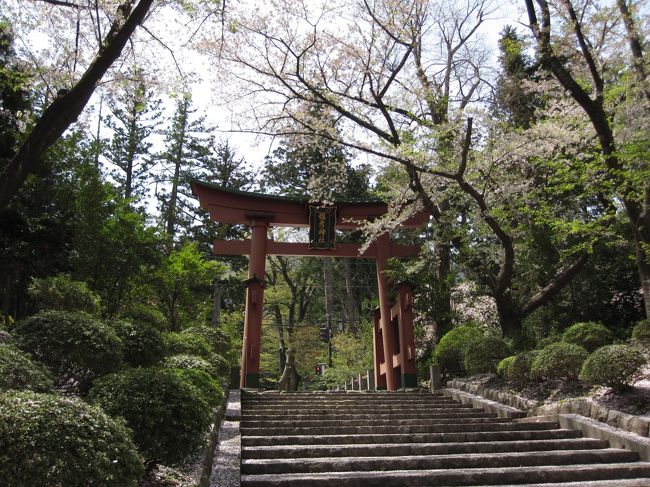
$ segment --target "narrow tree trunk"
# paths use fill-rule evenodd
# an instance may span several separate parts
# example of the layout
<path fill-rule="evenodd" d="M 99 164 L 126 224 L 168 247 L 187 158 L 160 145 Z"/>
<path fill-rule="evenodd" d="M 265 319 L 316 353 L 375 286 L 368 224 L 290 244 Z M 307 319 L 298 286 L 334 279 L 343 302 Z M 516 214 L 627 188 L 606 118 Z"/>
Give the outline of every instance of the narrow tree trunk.
<path fill-rule="evenodd" d="M 325 297 L 326 311 L 326 321 L 328 326 L 332 325 L 334 317 L 334 274 L 333 261 L 331 257 L 326 257 L 322 259 L 324 276 Z"/>
<path fill-rule="evenodd" d="M 220 325 L 221 298 L 221 289 L 220 284 L 218 279 L 215 279 L 213 283 L 213 310 L 212 314 L 211 323 L 213 327 L 218 328 Z"/>
<path fill-rule="evenodd" d="M 438 338 L 451 329 L 451 294 L 450 283 L 451 261 L 451 246 L 447 243 L 437 244 L 437 256 L 438 261 L 437 278 L 437 288 L 438 288 L 435 311 L 436 315 L 435 319 L 436 325 L 436 334 Z"/>
<path fill-rule="evenodd" d="M 346 303 L 349 327 L 349 332 L 355 334 L 357 333 L 358 320 L 357 301 L 354 291 L 352 269 L 352 260 L 348 257 L 343 259 L 345 273 L 346 295 Z"/>

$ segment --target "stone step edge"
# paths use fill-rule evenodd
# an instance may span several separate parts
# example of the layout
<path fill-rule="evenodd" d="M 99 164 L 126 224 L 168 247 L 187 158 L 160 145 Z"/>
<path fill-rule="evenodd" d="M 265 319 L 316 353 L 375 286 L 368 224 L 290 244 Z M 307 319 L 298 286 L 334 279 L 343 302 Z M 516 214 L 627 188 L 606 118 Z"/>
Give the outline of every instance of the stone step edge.
<path fill-rule="evenodd" d="M 445 477 L 467 477 L 480 482 L 485 482 L 484 475 L 497 476 L 502 479 L 506 479 L 513 474 L 521 478 L 528 478 L 532 474 L 539 471 L 543 467 L 535 466 L 526 466 L 522 467 L 490 468 L 474 468 L 459 470 L 438 469 L 355 472 L 336 472 L 303 474 L 305 473 L 277 474 L 241 474 L 242 485 L 311 485 L 335 485 L 360 485 L 360 481 L 364 481 L 373 478 L 385 484 L 388 481 L 401 481 L 400 485 L 407 485 L 410 479 L 440 480 L 448 485 L 450 479 Z M 559 483 L 567 481 L 561 478 L 566 472 L 583 478 L 594 477 L 587 472 L 602 471 L 626 471 L 630 473 L 628 479 L 641 477 L 650 480 L 646 475 L 650 467 L 640 462 L 630 463 L 596 464 L 583 464 L 555 466 L 550 484 Z M 600 479 L 592 480 L 616 480 L 599 474 Z M 475 483 L 469 484 L 465 483 L 459 485 L 481 485 Z M 589 479 L 581 485 L 588 486 Z M 489 485 L 500 485 L 491 481 Z M 370 485 L 381 485 L 376 482 Z"/>
<path fill-rule="evenodd" d="M 452 388 L 445 388 L 442 393 L 467 404 L 471 404 L 477 408 L 481 408 L 487 411 L 494 412 L 500 417 L 507 417 L 512 418 L 517 422 L 559 421 L 561 428 L 580 430 L 586 437 L 609 440 L 611 447 L 628 449 L 637 452 L 641 460 L 650 462 L 650 438 L 625 429 L 618 428 L 591 418 L 581 414 L 568 414 L 558 413 L 563 405 L 561 402 L 554 413 L 541 416 L 527 416 L 527 413 L 516 408 L 473 394 Z M 536 411 L 541 408 L 531 410 Z"/>
<path fill-rule="evenodd" d="M 459 379 L 453 379 L 446 384 L 451 389 L 456 389 L 527 411 L 529 416 L 542 416 L 564 414 L 576 414 L 605 423 L 613 427 L 618 428 L 646 437 L 650 437 L 650 418 L 636 416 L 602 406 L 587 398 L 573 398 L 549 404 L 545 404 L 541 401 L 527 399 L 520 396 Z"/>
<path fill-rule="evenodd" d="M 479 395 L 472 394 L 458 389 L 448 387 L 442 390 L 444 394 L 463 404 L 470 404 L 475 408 L 483 409 L 483 410 L 497 414 L 498 417 L 503 418 L 517 419 L 526 417 L 527 413 L 521 410 L 484 397 Z"/>

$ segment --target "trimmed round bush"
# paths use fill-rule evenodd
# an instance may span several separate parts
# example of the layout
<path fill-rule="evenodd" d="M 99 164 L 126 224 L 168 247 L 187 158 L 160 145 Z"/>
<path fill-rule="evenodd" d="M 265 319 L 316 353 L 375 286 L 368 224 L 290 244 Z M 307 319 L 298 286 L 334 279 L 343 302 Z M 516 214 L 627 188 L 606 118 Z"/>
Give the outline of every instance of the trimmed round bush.
<path fill-rule="evenodd" d="M 7 344 L 0 344 L 0 391 L 5 391 L 11 389 L 21 390 L 26 389 L 38 392 L 50 392 L 53 388 L 53 381 L 50 373 L 43 365 L 33 361 L 30 356 Z"/>
<path fill-rule="evenodd" d="M 468 325 L 464 325 L 452 329 L 443 336 L 436 347 L 435 352 L 438 361 L 445 370 L 453 372 L 464 372 L 464 353 L 465 345 L 473 339 L 480 338 L 484 336 L 481 330 L 474 326 Z"/>
<path fill-rule="evenodd" d="M 80 311 L 88 313 L 92 315 L 98 315 L 100 310 L 100 300 L 97 294 L 91 291 L 85 282 L 73 280 L 68 275 L 59 275 L 40 279 L 34 278 L 28 290 L 29 297 L 35 302 L 39 309 L 48 310 L 75 311 Z"/>
<path fill-rule="evenodd" d="M 133 303 L 121 311 L 120 316 L 126 320 L 139 325 L 139 324 L 148 325 L 162 331 L 168 329 L 168 323 L 166 318 L 163 313 L 156 309 L 141 303 Z"/>
<path fill-rule="evenodd" d="M 100 376 L 118 370 L 122 361 L 122 344 L 111 327 L 84 313 L 60 311 L 44 311 L 19 322 L 13 333 L 13 341 L 17 347 L 31 354 L 34 359 L 46 365 L 53 374 L 56 387 L 72 392 L 86 392 L 93 380 Z"/>
<path fill-rule="evenodd" d="M 581 346 L 590 353 L 602 346 L 611 343 L 613 338 L 611 332 L 602 324 L 594 322 L 584 322 L 574 324 L 565 330 L 562 337 L 563 341 Z"/>
<path fill-rule="evenodd" d="M 220 402 L 223 396 L 223 390 L 217 381 L 207 373 L 201 370 L 193 369 L 180 369 L 180 375 L 192 385 L 197 393 L 214 409 Z"/>
<path fill-rule="evenodd" d="M 213 353 L 209 343 L 202 337 L 198 335 L 190 333 L 179 333 L 171 332 L 162 334 L 167 356 L 183 354 L 186 355 L 193 355 L 208 358 Z"/>
<path fill-rule="evenodd" d="M 209 361 L 215 368 L 219 377 L 223 379 L 229 380 L 230 376 L 231 366 L 229 362 L 225 358 L 219 354 L 214 353 L 210 355 Z"/>
<path fill-rule="evenodd" d="M 101 409 L 89 405 L 78 399 L 26 391 L 12 391 L 0 395 L 0 477 L 2 485 L 17 487 L 46 486 L 85 487 L 90 486 L 115 487 L 136 487 L 145 472 L 137 450 L 123 421 L 110 418 Z"/>
<path fill-rule="evenodd" d="M 2 344 L 10 342 L 11 338 L 11 336 L 9 332 L 5 330 L 0 329 L 0 344 Z"/>
<path fill-rule="evenodd" d="M 152 326 L 144 323 L 135 323 L 124 320 L 114 320 L 108 323 L 113 328 L 123 344 L 123 356 L 124 362 L 134 367 L 143 366 L 150 366 L 158 363 L 163 359 L 166 350 L 162 335 L 160 331 Z"/>
<path fill-rule="evenodd" d="M 89 395 L 89 401 L 100 406 L 110 415 L 123 417 L 134 434 L 134 441 L 145 458 L 148 466 L 159 464 L 171 465 L 180 463 L 202 446 L 204 437 L 212 420 L 212 408 L 182 369 L 153 368 L 136 368 L 105 376 L 96 381 Z"/>
<path fill-rule="evenodd" d="M 503 338 L 496 336 L 481 336 L 469 340 L 465 345 L 463 352 L 465 369 L 469 374 L 488 373 L 495 373 L 497 365 L 501 360 L 509 355 L 510 351 L 508 345 Z"/>
<path fill-rule="evenodd" d="M 531 370 L 532 364 L 538 353 L 537 349 L 532 351 L 523 352 L 515 356 L 513 361 L 508 370 L 507 379 L 511 380 L 519 384 L 525 384 L 531 381 L 533 377 Z"/>
<path fill-rule="evenodd" d="M 549 345 L 562 341 L 562 336 L 560 335 L 552 335 L 543 338 L 538 341 L 536 345 L 536 349 L 542 349 Z"/>
<path fill-rule="evenodd" d="M 589 354 L 583 347 L 574 344 L 562 342 L 558 342 L 550 345 L 539 351 L 532 362 L 531 367 L 531 376 L 536 378 L 553 379 L 577 379 L 582 366 Z"/>
<path fill-rule="evenodd" d="M 170 368 L 200 370 L 206 373 L 213 378 L 218 379 L 219 374 L 215 366 L 205 359 L 204 358 L 192 355 L 182 355 L 174 355 L 166 358 L 163 365 L 168 368 Z"/>
<path fill-rule="evenodd" d="M 203 337 L 208 343 L 214 353 L 224 356 L 230 352 L 231 346 L 231 341 L 229 337 L 219 329 L 211 326 L 201 325 L 195 326 L 183 330 L 182 334 L 187 334 L 187 333 Z"/>
<path fill-rule="evenodd" d="M 496 373 L 499 377 L 508 378 L 509 372 L 511 365 L 515 358 L 515 356 L 508 356 L 501 360 L 497 365 L 496 369 Z"/>
<path fill-rule="evenodd" d="M 617 390 L 624 389 L 633 383 L 641 374 L 641 369 L 646 361 L 642 354 L 636 349 L 628 345 L 620 344 L 602 346 L 590 355 L 584 363 L 580 375 L 580 380 L 590 385 L 597 385 L 610 387 Z"/>
<path fill-rule="evenodd" d="M 635 326 L 632 331 L 632 338 L 637 342 L 643 346 L 650 347 L 650 319 L 646 319 L 639 322 Z"/>

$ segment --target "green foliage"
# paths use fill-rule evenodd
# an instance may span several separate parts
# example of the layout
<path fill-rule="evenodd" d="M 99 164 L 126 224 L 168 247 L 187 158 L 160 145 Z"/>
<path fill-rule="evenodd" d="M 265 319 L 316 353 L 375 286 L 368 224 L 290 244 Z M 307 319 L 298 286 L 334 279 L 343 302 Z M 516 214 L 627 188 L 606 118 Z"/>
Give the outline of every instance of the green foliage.
<path fill-rule="evenodd" d="M 162 335 L 165 346 L 166 356 L 183 354 L 188 355 L 193 355 L 205 358 L 209 358 L 212 353 L 210 345 L 203 337 L 190 333 L 177 333 L 172 332 L 168 333 L 163 333 Z"/>
<path fill-rule="evenodd" d="M 594 352 L 587 358 L 582 367 L 579 379 L 588 384 L 605 386 L 620 390 L 624 389 L 640 377 L 642 365 L 645 365 L 646 361 L 642 354 L 636 349 L 628 345 L 620 344 L 603 346 Z"/>
<path fill-rule="evenodd" d="M 639 343 L 644 346 L 650 347 L 650 319 L 646 319 L 638 322 L 635 326 L 632 331 L 632 338 Z"/>
<path fill-rule="evenodd" d="M 583 322 L 581 323 L 576 323 L 565 330 L 562 337 L 565 342 L 574 344 L 584 347 L 588 352 L 592 352 L 598 348 L 612 342 L 612 334 L 605 326 L 600 323 L 592 322 Z"/>
<path fill-rule="evenodd" d="M 178 250 L 173 251 L 162 263 L 153 274 L 153 287 L 162 311 L 166 317 L 172 331 L 180 331 L 184 323 L 190 323 L 194 318 L 203 301 L 209 300 L 211 292 L 211 283 L 224 271 L 224 266 L 216 261 L 206 260 L 199 250 L 196 243 L 187 243 Z M 205 287 L 205 293 L 197 292 Z"/>
<path fill-rule="evenodd" d="M 215 379 L 219 377 L 216 367 L 207 360 L 199 356 L 178 354 L 165 358 L 163 365 L 169 368 L 185 369 L 200 370 L 208 374 Z"/>
<path fill-rule="evenodd" d="M 109 418 L 101 409 L 89 405 L 80 400 L 53 395 L 11 391 L 0 395 L 0 476 L 3 485 L 14 487 L 54 486 L 77 487 L 97 486 L 106 487 L 137 487 L 144 473 L 138 452 L 123 421 Z"/>
<path fill-rule="evenodd" d="M 552 335 L 550 336 L 544 337 L 537 341 L 537 349 L 542 349 L 549 345 L 562 341 L 562 336 L 558 335 Z"/>
<path fill-rule="evenodd" d="M 506 378 L 520 384 L 525 384 L 531 381 L 533 377 L 531 370 L 533 362 L 538 354 L 538 350 L 534 350 L 520 353 L 516 355 L 509 368 L 507 373 Z"/>
<path fill-rule="evenodd" d="M 158 310 L 150 306 L 140 303 L 131 303 L 119 313 L 121 317 L 136 324 L 141 324 L 150 326 L 162 331 L 168 329 L 168 324 L 164 315 Z"/>
<path fill-rule="evenodd" d="M 225 357 L 231 352 L 231 342 L 229 337 L 221 330 L 212 326 L 202 325 L 197 325 L 183 330 L 183 333 L 187 333 L 203 337 L 209 344 L 213 352 Z"/>
<path fill-rule="evenodd" d="M 559 342 L 550 345 L 539 351 L 532 362 L 531 369 L 531 375 L 536 378 L 555 379 L 577 379 L 582 366 L 589 354 L 582 346 L 564 342 Z"/>
<path fill-rule="evenodd" d="M 213 408 L 217 408 L 223 397 L 223 390 L 218 381 L 205 371 L 192 368 L 183 368 L 179 370 L 179 375 L 194 387 L 196 393 L 201 396 L 202 399 Z"/>
<path fill-rule="evenodd" d="M 49 372 L 43 365 L 33 361 L 30 356 L 7 344 L 0 344 L 0 391 L 5 391 L 11 389 L 26 389 L 38 392 L 48 392 L 52 390 L 53 386 L 53 381 Z"/>
<path fill-rule="evenodd" d="M 216 369 L 218 375 L 222 380 L 229 381 L 230 376 L 231 366 L 229 362 L 222 356 L 215 353 L 210 355 L 208 359 L 209 363 Z"/>
<path fill-rule="evenodd" d="M 372 368 L 372 337 L 368 326 L 364 326 L 361 333 L 356 335 L 348 333 L 339 333 L 335 335 L 332 341 L 333 350 L 334 350 L 332 363 L 333 367 L 326 369 L 325 379 L 332 384 L 340 383 L 360 373 L 365 373 L 368 369 Z"/>
<path fill-rule="evenodd" d="M 482 336 L 473 338 L 466 342 L 463 351 L 465 369 L 469 374 L 488 373 L 492 373 L 496 372 L 497 364 L 510 353 L 508 345 L 503 338 L 496 336 Z"/>
<path fill-rule="evenodd" d="M 211 407 L 195 384 L 188 380 L 189 375 L 179 369 L 153 368 L 136 368 L 105 376 L 95 383 L 89 394 L 89 401 L 100 406 L 110 415 L 123 417 L 134 434 L 134 440 L 149 466 L 161 463 L 167 465 L 181 463 L 202 445 L 205 434 L 211 422 Z"/>
<path fill-rule="evenodd" d="M 126 364 L 133 366 L 146 366 L 153 365 L 161 361 L 165 354 L 166 349 L 161 332 L 157 329 L 150 325 L 122 320 L 111 320 L 108 323 L 113 329 L 118 337 L 123 343 L 123 357 Z"/>
<path fill-rule="evenodd" d="M 42 278 L 34 278 L 28 289 L 29 296 L 35 303 L 39 309 L 69 311 L 81 311 L 93 315 L 98 315 L 100 310 L 100 301 L 98 296 L 90 290 L 85 282 L 73 280 L 68 275 L 59 275 L 54 277 Z"/>
<path fill-rule="evenodd" d="M 481 330 L 475 326 L 471 325 L 462 325 L 451 330 L 442 337 L 435 350 L 435 352 L 438 362 L 444 369 L 450 372 L 459 372 L 464 371 L 464 351 L 467 344 L 473 340 L 484 336 Z"/>
<path fill-rule="evenodd" d="M 496 368 L 496 374 L 500 377 L 507 378 L 510 373 L 510 369 L 513 362 L 516 356 L 508 356 L 499 361 Z"/>
<path fill-rule="evenodd" d="M 54 376 L 56 386 L 71 392 L 85 392 L 95 378 L 120 368 L 122 358 L 122 343 L 109 326 L 84 313 L 61 311 L 43 311 L 18 323 L 13 334 L 13 342 L 21 349 L 29 353 L 37 360 L 47 366 Z"/>

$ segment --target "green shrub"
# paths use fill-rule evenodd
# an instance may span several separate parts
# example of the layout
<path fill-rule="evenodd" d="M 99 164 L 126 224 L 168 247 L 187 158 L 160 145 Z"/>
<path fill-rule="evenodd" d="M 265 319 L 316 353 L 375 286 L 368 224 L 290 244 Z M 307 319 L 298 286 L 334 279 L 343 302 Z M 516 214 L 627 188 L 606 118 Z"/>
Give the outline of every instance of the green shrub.
<path fill-rule="evenodd" d="M 562 337 L 565 342 L 574 344 L 582 347 L 591 353 L 598 348 L 607 344 L 611 343 L 613 337 L 610 331 L 602 324 L 594 322 L 584 322 L 574 324 L 565 330 Z"/>
<path fill-rule="evenodd" d="M 466 344 L 471 340 L 475 338 L 483 337 L 483 333 L 479 328 L 469 325 L 464 325 L 452 329 L 442 337 L 435 350 L 437 359 L 440 364 L 445 370 L 453 372 L 460 372 L 464 371 L 464 349 Z"/>
<path fill-rule="evenodd" d="M 90 290 L 85 282 L 73 280 L 68 276 L 64 275 L 59 275 L 42 279 L 34 278 L 28 289 L 28 294 L 32 301 L 34 301 L 38 308 L 44 310 L 79 311 L 85 312 L 94 315 L 98 315 L 100 310 L 100 300 L 98 296 Z"/>
<path fill-rule="evenodd" d="M 646 319 L 639 322 L 635 326 L 632 331 L 632 338 L 637 342 L 643 346 L 650 347 L 650 319 Z"/>
<path fill-rule="evenodd" d="M 565 378 L 568 379 L 577 379 L 582 365 L 589 355 L 587 351 L 581 346 L 564 342 L 559 342 L 550 345 L 539 351 L 532 362 L 531 369 L 531 375 L 536 378 L 555 379 Z"/>
<path fill-rule="evenodd" d="M 196 392 L 214 409 L 220 402 L 223 396 L 223 390 L 220 385 L 219 382 L 207 373 L 201 370 L 187 368 L 187 369 L 180 369 L 180 375 L 194 387 Z"/>
<path fill-rule="evenodd" d="M 219 374 L 215 366 L 205 359 L 204 358 L 192 355 L 174 355 L 166 358 L 164 361 L 164 367 L 170 368 L 200 370 L 206 373 L 215 379 L 219 379 Z"/>
<path fill-rule="evenodd" d="M 50 486 L 81 487 L 93 486 L 136 487 L 144 472 L 137 450 L 123 421 L 109 418 L 104 412 L 77 399 L 25 391 L 0 394 L 0 477 L 2 485 L 17 487 Z"/>
<path fill-rule="evenodd" d="M 552 335 L 543 338 L 538 341 L 536 345 L 536 349 L 542 349 L 549 345 L 562 341 L 562 336 L 560 335 Z"/>
<path fill-rule="evenodd" d="M 219 377 L 228 381 L 230 377 L 231 366 L 229 362 L 225 358 L 220 355 L 215 353 L 210 355 L 209 361 L 215 368 Z"/>
<path fill-rule="evenodd" d="M 465 369 L 469 374 L 488 373 L 492 373 L 496 372 L 497 364 L 510 353 L 509 347 L 503 338 L 496 336 L 481 336 L 471 339 L 466 342 L 463 352 Z"/>
<path fill-rule="evenodd" d="M 53 386 L 53 381 L 50 373 L 43 365 L 33 361 L 30 356 L 7 344 L 0 344 L 0 391 L 5 391 L 11 389 L 26 389 L 39 392 L 48 392 L 52 390 Z"/>
<path fill-rule="evenodd" d="M 144 323 L 135 323 L 123 320 L 113 320 L 108 323 L 114 330 L 123 343 L 123 354 L 124 362 L 132 366 L 147 366 L 157 364 L 163 359 L 166 350 L 162 335 L 160 331 L 152 326 Z"/>
<path fill-rule="evenodd" d="M 636 349 L 630 346 L 621 344 L 603 346 L 591 354 L 584 363 L 580 375 L 580 380 L 590 385 L 598 385 L 610 387 L 619 390 L 623 389 L 633 383 L 641 374 L 641 369 L 646 361 L 642 354 Z"/>
<path fill-rule="evenodd" d="M 497 364 L 496 371 L 497 375 L 504 378 L 508 378 L 511 365 L 515 358 L 515 356 L 509 356 L 504 358 Z"/>
<path fill-rule="evenodd" d="M 112 328 L 84 313 L 60 311 L 44 311 L 19 322 L 13 331 L 13 342 L 21 349 L 31 354 L 34 359 L 46 365 L 53 374 L 56 386 L 72 392 L 85 392 L 95 378 L 118 369 L 121 365 L 122 345 Z"/>
<path fill-rule="evenodd" d="M 0 329 L 0 344 L 8 343 L 11 339 L 11 335 L 9 332 L 2 329 Z"/>
<path fill-rule="evenodd" d="M 150 466 L 160 463 L 167 465 L 180 463 L 202 446 L 204 437 L 211 422 L 212 408 L 181 369 L 156 368 L 131 369 L 106 376 L 96 381 L 89 395 L 89 401 L 99 405 L 110 415 L 123 417 L 133 431 L 136 444 Z"/>
<path fill-rule="evenodd" d="M 531 370 L 533 362 L 539 351 L 535 350 L 520 353 L 516 355 L 508 371 L 507 379 L 511 380 L 519 384 L 525 384 L 531 381 L 533 377 Z"/>
<path fill-rule="evenodd" d="M 193 355 L 208 358 L 213 353 L 209 344 L 204 338 L 198 335 L 190 333 L 181 333 L 171 332 L 162 334 L 167 356 L 183 354 L 188 355 Z"/>
<path fill-rule="evenodd" d="M 203 337 L 209 344 L 213 352 L 222 356 L 226 356 L 230 352 L 231 346 L 230 338 L 219 329 L 211 326 L 201 325 L 195 326 L 183 330 L 182 334 L 187 334 L 187 333 Z"/>
<path fill-rule="evenodd" d="M 144 304 L 138 303 L 133 303 L 121 311 L 120 317 L 139 325 L 140 324 L 152 326 L 158 330 L 163 331 L 169 328 L 168 322 L 163 313 L 156 309 Z"/>

